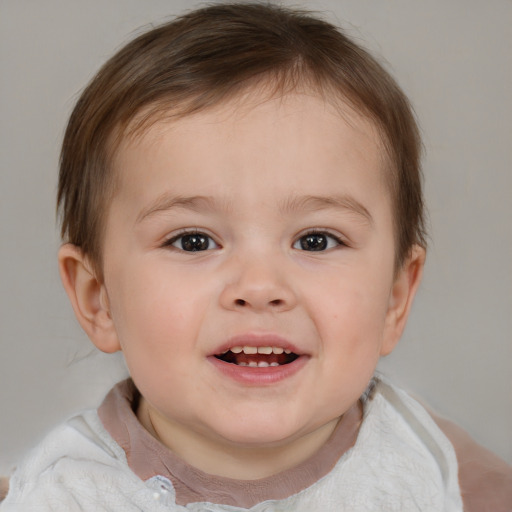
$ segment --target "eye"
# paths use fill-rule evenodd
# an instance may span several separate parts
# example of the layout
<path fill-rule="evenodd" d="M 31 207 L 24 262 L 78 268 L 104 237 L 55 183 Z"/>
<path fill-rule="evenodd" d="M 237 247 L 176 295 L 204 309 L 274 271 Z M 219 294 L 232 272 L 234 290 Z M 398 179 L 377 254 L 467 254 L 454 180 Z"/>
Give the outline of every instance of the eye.
<path fill-rule="evenodd" d="M 179 235 L 172 238 L 165 242 L 164 246 L 170 246 L 186 252 L 199 252 L 219 248 L 218 244 L 209 236 L 204 233 L 198 232 L 192 232 L 188 233 L 182 233 Z"/>
<path fill-rule="evenodd" d="M 293 244 L 293 248 L 308 251 L 325 251 L 345 244 L 341 240 L 335 236 L 326 232 L 317 231 L 319 232 L 311 232 L 302 236 Z"/>

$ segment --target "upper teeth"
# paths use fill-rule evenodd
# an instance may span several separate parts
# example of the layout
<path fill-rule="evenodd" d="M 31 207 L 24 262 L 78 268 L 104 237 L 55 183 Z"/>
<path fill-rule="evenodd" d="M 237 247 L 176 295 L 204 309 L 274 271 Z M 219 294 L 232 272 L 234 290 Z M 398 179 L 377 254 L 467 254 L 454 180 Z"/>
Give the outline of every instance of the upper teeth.
<path fill-rule="evenodd" d="M 279 347 L 264 346 L 260 347 L 246 346 L 236 346 L 229 349 L 232 353 L 238 354 L 242 352 L 245 354 L 267 354 L 267 355 L 272 353 L 277 354 L 282 354 L 283 352 L 290 355 L 291 351 L 290 350 Z"/>

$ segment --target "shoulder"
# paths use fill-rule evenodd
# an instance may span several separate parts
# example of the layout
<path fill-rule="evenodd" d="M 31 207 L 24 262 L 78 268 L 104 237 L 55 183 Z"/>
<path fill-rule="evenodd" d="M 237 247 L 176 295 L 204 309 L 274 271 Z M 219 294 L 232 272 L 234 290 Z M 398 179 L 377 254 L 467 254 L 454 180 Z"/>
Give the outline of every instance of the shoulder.
<path fill-rule="evenodd" d="M 454 423 L 430 412 L 434 420 L 453 445 L 459 465 L 459 482 L 466 512 L 510 512 L 512 508 L 512 467 L 499 457 L 479 444 L 464 430 Z"/>
<path fill-rule="evenodd" d="M 99 489 L 104 488 L 115 489 L 123 479 L 137 479 L 128 469 L 124 452 L 103 428 L 96 411 L 91 410 L 72 418 L 49 433 L 45 438 L 25 459 L 17 469 L 10 480 L 9 492 L 0 510 L 21 510 L 25 511 L 38 510 L 83 510 L 76 500 L 77 495 L 90 498 L 97 494 Z"/>
<path fill-rule="evenodd" d="M 35 477 L 55 467 L 63 460 L 94 460 L 99 463 L 111 465 L 126 462 L 125 454 L 104 428 L 95 410 L 89 410 L 68 420 L 50 432 L 36 448 L 29 454 L 20 467 L 17 473 L 23 472 L 27 477 Z"/>
<path fill-rule="evenodd" d="M 403 391 L 384 381 L 379 381 L 378 390 L 406 421 L 421 438 L 429 439 L 426 444 L 431 452 L 434 446 L 438 461 L 442 461 L 446 456 L 439 457 L 441 452 L 447 453 L 452 452 L 455 456 L 457 471 L 457 477 L 465 512 L 512 512 L 512 467 L 500 458 L 480 445 L 463 429 L 454 423 L 437 415 Z M 447 445 L 451 446 L 447 452 Z M 440 467 L 446 464 L 441 462 Z"/>
<path fill-rule="evenodd" d="M 445 492 L 447 496 L 460 497 L 458 482 L 458 466 L 453 446 L 435 423 L 425 408 L 404 391 L 384 379 L 379 378 L 365 408 L 365 414 L 360 434 L 368 438 L 376 447 L 384 443 L 394 471 L 408 472 L 408 470 L 421 475 L 424 483 L 429 479 Z M 414 475 L 406 475 L 408 479 Z"/>

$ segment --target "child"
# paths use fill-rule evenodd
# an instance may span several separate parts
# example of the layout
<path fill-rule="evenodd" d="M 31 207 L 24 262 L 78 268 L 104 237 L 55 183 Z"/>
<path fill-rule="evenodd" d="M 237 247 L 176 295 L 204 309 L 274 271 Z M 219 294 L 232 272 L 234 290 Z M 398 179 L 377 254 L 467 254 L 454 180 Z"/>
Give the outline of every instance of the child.
<path fill-rule="evenodd" d="M 55 430 L 16 472 L 2 510 L 308 510 L 462 510 L 460 472 L 453 446 L 418 402 L 374 374 L 379 357 L 392 351 L 401 334 L 420 280 L 426 253 L 419 160 L 421 140 L 408 102 L 393 80 L 371 57 L 332 26 L 302 13 L 265 5 L 219 5 L 194 12 L 137 38 L 109 61 L 83 93 L 71 117 L 63 144 L 59 196 L 64 244 L 59 253 L 61 275 L 78 320 L 95 345 L 104 352 L 123 351 L 132 378 L 114 388 L 97 411 L 88 411 Z"/>

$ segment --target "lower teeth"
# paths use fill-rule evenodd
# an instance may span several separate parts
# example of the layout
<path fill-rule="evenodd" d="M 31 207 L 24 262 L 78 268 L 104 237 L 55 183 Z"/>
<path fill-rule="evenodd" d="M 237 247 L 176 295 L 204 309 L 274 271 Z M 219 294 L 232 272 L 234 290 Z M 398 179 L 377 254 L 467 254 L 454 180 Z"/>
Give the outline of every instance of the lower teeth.
<path fill-rule="evenodd" d="M 252 361 L 248 363 L 247 362 L 243 362 L 237 363 L 237 365 L 247 367 L 275 367 L 280 366 L 279 363 L 275 362 L 269 363 L 265 361 L 255 362 L 257 361 Z"/>

